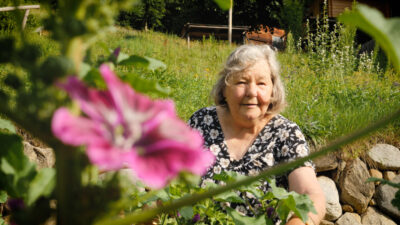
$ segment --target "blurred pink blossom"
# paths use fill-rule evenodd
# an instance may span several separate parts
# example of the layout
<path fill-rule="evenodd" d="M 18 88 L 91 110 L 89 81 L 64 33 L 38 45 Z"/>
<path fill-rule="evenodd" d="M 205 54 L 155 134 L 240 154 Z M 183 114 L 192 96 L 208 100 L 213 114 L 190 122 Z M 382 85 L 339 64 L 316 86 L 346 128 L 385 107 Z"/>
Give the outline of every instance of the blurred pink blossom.
<path fill-rule="evenodd" d="M 87 116 L 75 116 L 65 108 L 60 108 L 54 113 L 52 121 L 52 130 L 55 136 L 65 143 L 75 146 L 85 145 L 90 161 L 103 170 L 114 170 L 126 167 L 132 168 L 136 176 L 147 185 L 154 188 L 160 188 L 164 186 L 182 170 L 188 171 L 200 175 L 204 174 L 209 166 L 215 161 L 212 153 L 203 149 L 203 140 L 199 133 L 191 129 L 182 121 L 176 115 L 173 102 L 168 100 L 152 100 L 145 96 L 137 93 L 127 84 L 121 82 L 108 66 L 102 65 L 99 70 L 107 85 L 107 90 L 102 91 L 87 87 L 75 77 L 69 77 L 66 83 L 61 85 L 73 99 L 77 100 L 82 110 Z"/>

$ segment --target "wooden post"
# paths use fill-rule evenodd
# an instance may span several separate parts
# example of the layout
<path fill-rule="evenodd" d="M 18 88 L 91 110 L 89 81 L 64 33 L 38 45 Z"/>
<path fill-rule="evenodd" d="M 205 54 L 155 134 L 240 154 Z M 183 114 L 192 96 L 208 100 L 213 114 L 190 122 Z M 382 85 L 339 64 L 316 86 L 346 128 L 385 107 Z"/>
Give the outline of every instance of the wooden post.
<path fill-rule="evenodd" d="M 231 6 L 230 4 L 229 13 L 229 17 L 228 32 L 228 36 L 229 44 L 231 44 L 232 40 L 232 12 L 233 4 L 233 0 L 230 0 Z"/>
<path fill-rule="evenodd" d="M 188 31 L 186 35 L 187 37 L 187 47 L 190 48 L 190 35 Z"/>
<path fill-rule="evenodd" d="M 26 24 L 29 14 L 30 10 L 28 9 L 26 9 L 22 23 L 22 30 L 25 28 Z"/>

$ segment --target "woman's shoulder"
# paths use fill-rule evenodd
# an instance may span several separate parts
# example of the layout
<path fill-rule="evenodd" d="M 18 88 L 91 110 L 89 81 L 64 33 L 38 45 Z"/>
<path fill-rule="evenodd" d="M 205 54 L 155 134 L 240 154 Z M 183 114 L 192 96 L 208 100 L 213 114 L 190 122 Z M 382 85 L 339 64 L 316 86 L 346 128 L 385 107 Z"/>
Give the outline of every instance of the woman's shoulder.
<path fill-rule="evenodd" d="M 271 120 L 269 124 L 273 127 L 276 128 L 283 128 L 290 129 L 294 128 L 295 129 L 299 129 L 299 126 L 294 122 L 288 119 L 282 115 L 280 114 L 276 114 Z"/>
<path fill-rule="evenodd" d="M 213 121 L 217 115 L 216 110 L 216 106 L 208 106 L 210 107 L 205 107 L 198 110 L 191 116 L 188 122 L 192 127 L 196 127 L 197 126 L 199 121 L 201 121 L 205 120 L 208 123 Z"/>
<path fill-rule="evenodd" d="M 195 113 L 194 112 L 192 116 L 202 116 L 212 114 L 215 112 L 216 112 L 216 106 L 208 106 L 210 107 L 205 107 L 198 110 Z"/>
<path fill-rule="evenodd" d="M 205 107 L 200 109 L 193 113 L 189 120 L 192 120 L 194 118 L 201 118 L 207 116 L 214 116 L 216 113 L 216 106 L 208 106 L 210 107 Z"/>

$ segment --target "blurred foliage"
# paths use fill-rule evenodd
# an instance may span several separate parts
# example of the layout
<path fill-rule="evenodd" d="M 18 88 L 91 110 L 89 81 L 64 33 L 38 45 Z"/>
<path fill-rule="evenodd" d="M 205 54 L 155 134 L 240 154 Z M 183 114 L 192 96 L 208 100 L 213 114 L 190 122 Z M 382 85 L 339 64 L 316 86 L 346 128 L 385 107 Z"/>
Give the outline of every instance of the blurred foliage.
<path fill-rule="evenodd" d="M 121 12 L 117 20 L 120 25 L 129 25 L 136 29 L 143 29 L 147 21 L 148 27 L 156 30 L 165 31 L 171 33 L 180 34 L 184 24 L 189 23 L 214 24 L 228 24 L 228 12 L 220 8 L 217 2 L 221 2 L 224 5 L 228 5 L 229 1 L 223 0 L 219 1 L 203 0 L 153 0 L 151 1 L 144 1 L 126 12 Z M 282 0 L 274 0 L 270 1 L 260 0 L 250 0 L 246 1 L 233 1 L 233 24 L 237 26 L 243 25 L 256 27 L 260 24 L 271 26 L 279 27 L 278 14 Z"/>
<path fill-rule="evenodd" d="M 291 32 L 294 40 L 299 40 L 299 38 L 303 36 L 303 23 L 305 12 L 305 0 L 282 0 L 282 5 L 279 12 L 279 22 L 282 28 L 287 32 Z"/>

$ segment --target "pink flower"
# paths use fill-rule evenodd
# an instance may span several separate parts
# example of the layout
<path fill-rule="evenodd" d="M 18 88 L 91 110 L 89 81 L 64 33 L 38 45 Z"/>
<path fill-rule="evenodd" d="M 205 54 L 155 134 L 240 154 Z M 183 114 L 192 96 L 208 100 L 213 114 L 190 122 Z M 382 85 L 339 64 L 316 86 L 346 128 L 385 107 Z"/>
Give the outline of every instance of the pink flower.
<path fill-rule="evenodd" d="M 141 180 L 147 185 L 154 188 L 160 188 L 166 185 L 168 181 L 176 176 L 180 171 L 185 170 L 200 175 L 204 174 L 208 167 L 212 165 L 214 158 L 212 153 L 203 149 L 203 140 L 199 133 L 190 128 L 176 116 L 173 102 L 168 100 L 152 100 L 145 96 L 134 92 L 130 86 L 120 81 L 112 71 L 105 65 L 101 65 L 100 70 L 109 90 L 102 91 L 87 87 L 75 77 L 69 77 L 67 83 L 61 85 L 73 99 L 77 100 L 86 116 L 77 116 L 72 114 L 65 108 L 60 108 L 54 113 L 52 121 L 52 130 L 55 136 L 65 143 L 75 146 L 85 145 L 88 156 L 91 162 L 104 170 L 114 170 L 129 166 Z"/>

